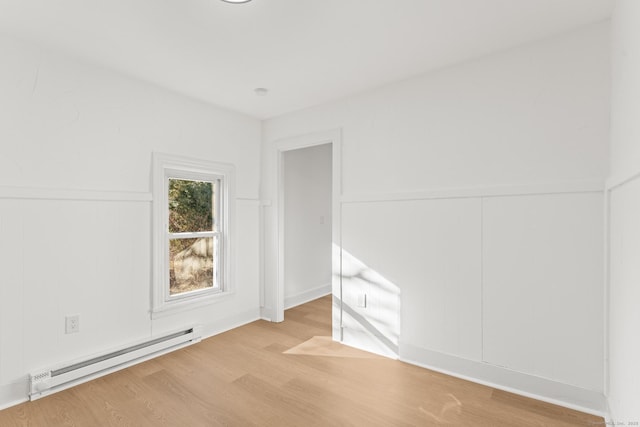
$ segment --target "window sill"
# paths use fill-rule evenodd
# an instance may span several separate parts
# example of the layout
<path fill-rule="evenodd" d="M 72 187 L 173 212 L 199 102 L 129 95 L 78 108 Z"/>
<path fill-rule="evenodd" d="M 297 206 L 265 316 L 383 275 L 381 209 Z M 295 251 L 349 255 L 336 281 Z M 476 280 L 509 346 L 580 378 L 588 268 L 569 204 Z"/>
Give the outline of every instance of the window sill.
<path fill-rule="evenodd" d="M 196 297 L 198 298 L 172 301 L 164 304 L 160 307 L 154 308 L 151 311 L 151 320 L 174 315 L 217 303 L 228 299 L 234 295 L 234 291 L 225 291 L 209 295 Z"/>

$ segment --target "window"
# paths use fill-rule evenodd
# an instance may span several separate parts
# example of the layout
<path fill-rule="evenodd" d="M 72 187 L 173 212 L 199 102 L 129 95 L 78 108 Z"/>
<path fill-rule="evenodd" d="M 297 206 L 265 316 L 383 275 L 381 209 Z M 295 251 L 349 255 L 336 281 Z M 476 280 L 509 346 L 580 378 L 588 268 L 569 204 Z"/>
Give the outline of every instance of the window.
<path fill-rule="evenodd" d="M 219 176 L 207 181 L 181 179 L 168 177 L 168 214 L 167 235 L 169 246 L 169 296 L 173 297 L 208 289 L 220 290 L 220 243 L 223 237 L 219 230 L 223 223 L 221 213 L 216 209 L 220 204 L 220 189 L 222 180 Z"/>
<path fill-rule="evenodd" d="M 154 238 L 154 265 L 153 312 L 158 313 L 210 303 L 231 291 L 230 274 L 230 224 L 233 199 L 232 188 L 234 167 L 231 165 L 154 153 L 153 162 Z"/>

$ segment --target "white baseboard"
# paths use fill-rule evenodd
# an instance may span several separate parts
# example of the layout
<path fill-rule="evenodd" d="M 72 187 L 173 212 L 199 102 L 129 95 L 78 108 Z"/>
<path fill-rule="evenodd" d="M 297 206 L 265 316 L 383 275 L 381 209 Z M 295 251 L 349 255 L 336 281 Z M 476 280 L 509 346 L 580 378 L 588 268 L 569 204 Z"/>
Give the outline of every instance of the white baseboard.
<path fill-rule="evenodd" d="M 203 326 L 202 338 L 204 339 L 227 331 L 244 325 L 260 319 L 261 317 L 259 308 L 254 310 L 251 310 L 231 316 Z"/>
<path fill-rule="evenodd" d="M 607 398 L 605 402 L 606 404 L 606 411 L 604 416 L 603 416 L 605 420 L 605 423 L 607 426 L 612 425 L 612 426 L 616 425 L 614 420 L 615 420 L 613 413 L 613 411 L 611 407 L 609 399 Z"/>
<path fill-rule="evenodd" d="M 599 416 L 606 416 L 606 400 L 603 393 L 584 389 L 574 386 L 484 363 L 461 358 L 401 343 L 400 348 L 400 360 L 412 364 L 494 388 L 587 413 Z"/>
<path fill-rule="evenodd" d="M 0 385 L 0 410 L 2 410 L 19 404 L 28 401 L 29 386 L 29 382 L 26 375 L 24 381 Z"/>
<path fill-rule="evenodd" d="M 287 309 L 303 304 L 321 297 L 328 295 L 332 293 L 332 283 L 327 283 L 309 290 L 289 296 L 285 296 L 284 308 Z"/>
<path fill-rule="evenodd" d="M 260 317 L 261 319 L 266 321 L 273 322 L 274 316 L 274 312 L 273 308 L 269 307 L 261 307 L 260 310 Z"/>

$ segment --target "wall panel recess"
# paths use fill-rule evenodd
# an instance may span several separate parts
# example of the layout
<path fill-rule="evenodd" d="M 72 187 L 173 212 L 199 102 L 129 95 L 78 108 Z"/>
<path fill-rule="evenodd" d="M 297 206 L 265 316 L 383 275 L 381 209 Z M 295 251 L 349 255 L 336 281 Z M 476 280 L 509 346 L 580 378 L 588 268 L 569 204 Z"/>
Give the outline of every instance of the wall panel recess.
<path fill-rule="evenodd" d="M 483 202 L 483 360 L 491 364 L 595 391 L 602 391 L 603 383 L 603 231 L 603 197 L 600 193 L 485 198 Z"/>
<path fill-rule="evenodd" d="M 345 303 L 350 306 L 357 306 L 357 293 L 366 293 L 370 303 L 378 301 L 383 308 L 401 311 L 401 343 L 479 361 L 481 354 L 480 222 L 480 198 L 467 199 L 453 199 L 345 204 L 343 208 L 344 233 L 343 238 L 343 288 Z M 356 263 L 364 265 L 369 278 L 355 277 L 350 269 Z M 372 313 L 373 307 L 358 308 L 366 318 L 384 317 L 385 310 L 380 309 L 380 314 Z M 389 297 L 389 293 L 400 296 L 401 308 L 388 306 L 397 299 Z M 387 283 L 387 287 L 373 286 L 378 282 Z M 383 293 L 380 288 L 389 289 Z"/>

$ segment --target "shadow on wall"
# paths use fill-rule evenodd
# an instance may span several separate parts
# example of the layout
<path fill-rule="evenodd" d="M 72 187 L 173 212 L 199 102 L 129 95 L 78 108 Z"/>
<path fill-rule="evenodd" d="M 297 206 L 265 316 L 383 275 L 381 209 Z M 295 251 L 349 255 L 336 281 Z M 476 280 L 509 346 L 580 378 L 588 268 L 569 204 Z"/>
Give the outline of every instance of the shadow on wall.
<path fill-rule="evenodd" d="M 342 256 L 342 324 L 345 344 L 362 349 L 394 358 L 398 358 L 400 329 L 400 288 L 343 248 L 341 252 Z"/>

